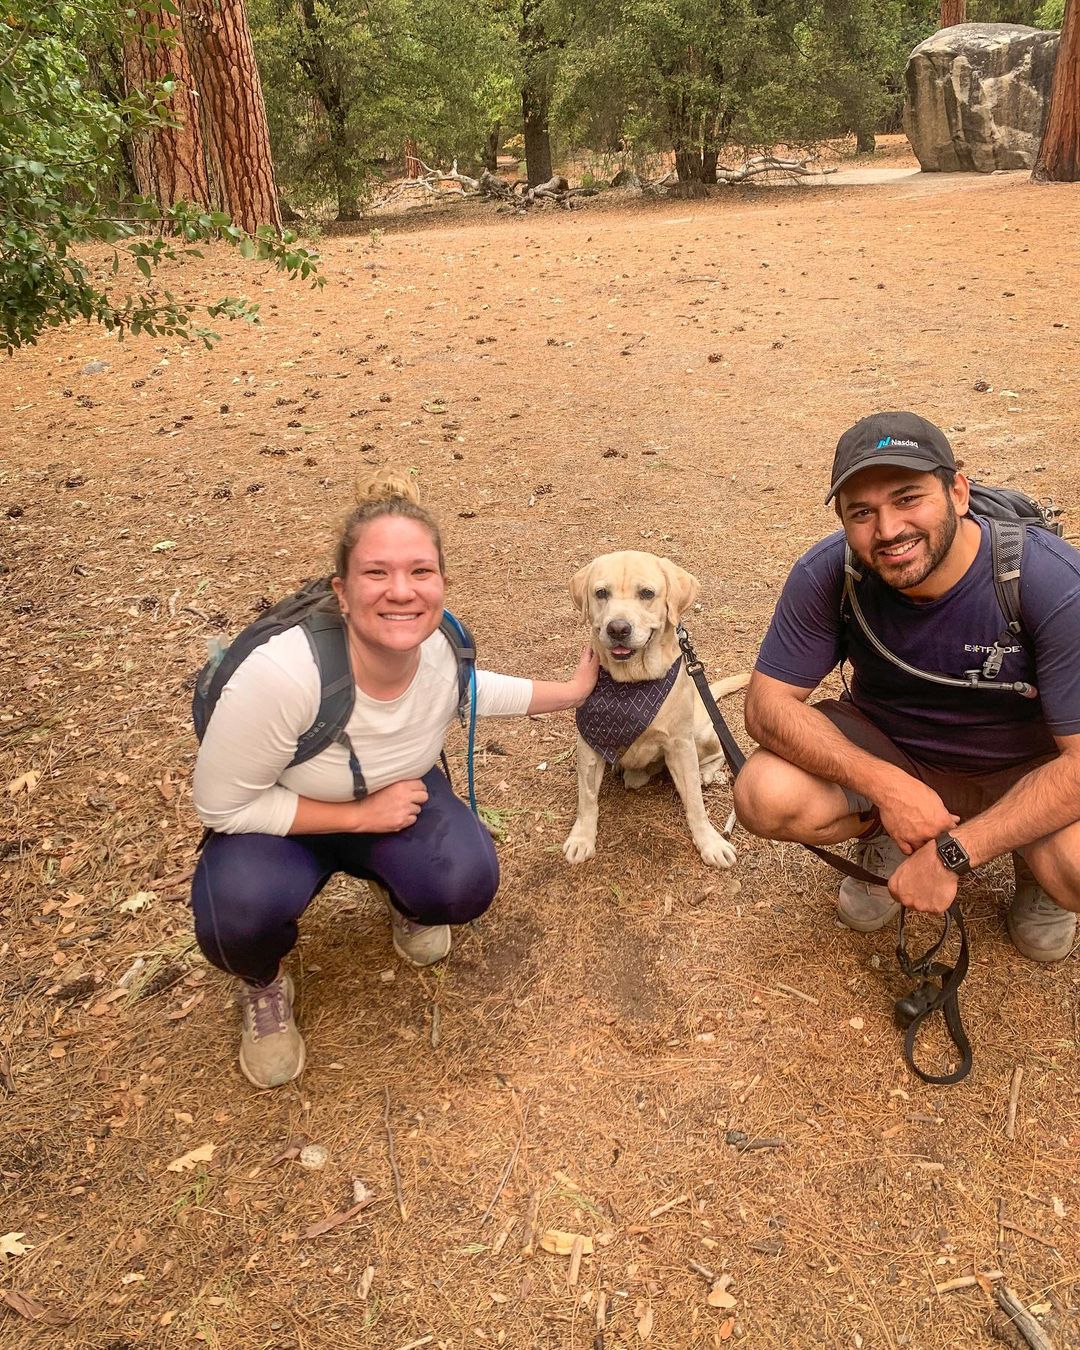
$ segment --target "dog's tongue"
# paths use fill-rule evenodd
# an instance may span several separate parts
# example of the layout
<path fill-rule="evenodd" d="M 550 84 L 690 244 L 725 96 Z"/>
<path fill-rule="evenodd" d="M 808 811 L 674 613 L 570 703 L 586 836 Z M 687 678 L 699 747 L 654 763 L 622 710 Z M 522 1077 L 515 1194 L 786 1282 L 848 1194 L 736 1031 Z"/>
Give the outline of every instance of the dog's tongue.
<path fill-rule="evenodd" d="M 626 647 L 616 646 L 612 648 L 612 654 L 618 657 L 624 657 L 632 654 L 632 649 Z"/>

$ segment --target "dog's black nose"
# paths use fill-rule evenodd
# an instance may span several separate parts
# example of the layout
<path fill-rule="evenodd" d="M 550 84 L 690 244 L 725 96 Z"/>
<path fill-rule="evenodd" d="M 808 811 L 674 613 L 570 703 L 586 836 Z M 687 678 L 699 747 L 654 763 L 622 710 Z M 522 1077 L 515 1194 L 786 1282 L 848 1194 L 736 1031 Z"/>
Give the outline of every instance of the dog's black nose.
<path fill-rule="evenodd" d="M 606 630 L 608 635 L 613 641 L 622 642 L 629 638 L 631 634 L 632 628 L 631 624 L 624 620 L 613 620 L 607 623 Z"/>

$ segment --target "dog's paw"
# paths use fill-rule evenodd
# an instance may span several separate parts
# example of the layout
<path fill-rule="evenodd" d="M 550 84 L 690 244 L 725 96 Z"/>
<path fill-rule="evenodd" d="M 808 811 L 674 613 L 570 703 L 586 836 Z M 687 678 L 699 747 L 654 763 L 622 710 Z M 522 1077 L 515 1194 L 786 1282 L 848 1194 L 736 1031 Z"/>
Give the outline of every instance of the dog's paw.
<path fill-rule="evenodd" d="M 727 775 L 727 767 L 725 761 L 721 758 L 714 761 L 707 761 L 702 764 L 700 770 L 701 781 L 703 786 L 708 786 L 719 781 L 724 781 Z"/>
<path fill-rule="evenodd" d="M 737 858 L 736 850 L 725 838 L 716 831 L 712 831 L 709 837 L 697 841 L 700 854 L 704 862 L 711 866 L 727 869 L 733 866 Z"/>
<path fill-rule="evenodd" d="M 637 790 L 648 784 L 652 776 L 650 772 L 646 770 L 635 770 L 627 769 L 623 771 L 623 779 L 624 787 L 629 790 Z"/>
<path fill-rule="evenodd" d="M 572 833 L 564 842 L 562 847 L 564 855 L 570 864 L 578 864 L 594 857 L 595 853 L 595 839 L 591 840 L 582 835 Z"/>

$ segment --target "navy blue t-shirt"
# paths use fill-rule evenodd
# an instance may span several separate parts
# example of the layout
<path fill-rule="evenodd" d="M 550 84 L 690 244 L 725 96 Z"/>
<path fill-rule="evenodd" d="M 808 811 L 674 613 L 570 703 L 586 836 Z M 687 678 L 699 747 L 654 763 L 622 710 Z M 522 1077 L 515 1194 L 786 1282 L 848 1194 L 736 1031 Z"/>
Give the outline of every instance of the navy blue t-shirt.
<path fill-rule="evenodd" d="M 1021 569 L 1021 616 L 1024 630 L 1002 664 L 1000 681 L 1028 681 L 1040 691 L 1036 700 L 1001 692 L 948 688 L 910 677 L 875 652 L 854 621 L 842 622 L 844 534 L 838 531 L 809 550 L 795 565 L 786 582 L 755 667 L 764 674 L 800 688 L 815 688 L 845 655 L 852 665 L 851 698 L 872 721 L 914 759 L 938 768 L 962 772 L 987 772 L 1012 766 L 1056 750 L 1053 735 L 1080 734 L 1080 551 L 1045 530 L 1027 529 Z M 923 670 L 962 678 L 967 670 L 980 666 L 1005 625 L 993 583 L 989 528 L 984 519 L 973 517 L 983 530 L 979 553 L 966 573 L 945 595 L 930 603 L 917 603 L 891 588 L 867 568 L 857 588 L 859 601 L 872 632 L 896 655 Z"/>

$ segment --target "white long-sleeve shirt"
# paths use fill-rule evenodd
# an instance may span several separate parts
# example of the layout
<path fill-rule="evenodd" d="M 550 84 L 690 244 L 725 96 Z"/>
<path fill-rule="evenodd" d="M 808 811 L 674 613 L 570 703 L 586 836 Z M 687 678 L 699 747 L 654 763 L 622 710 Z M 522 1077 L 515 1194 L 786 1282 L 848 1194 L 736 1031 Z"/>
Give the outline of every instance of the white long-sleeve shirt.
<path fill-rule="evenodd" d="M 320 677 L 304 632 L 297 626 L 268 640 L 245 659 L 221 692 L 198 753 L 193 784 L 194 806 L 203 824 L 218 832 L 287 835 L 294 819 L 299 795 L 326 802 L 351 801 L 353 784 L 346 747 L 334 743 L 305 763 L 288 768 L 301 734 L 315 721 L 320 701 Z M 458 676 L 456 656 L 444 635 L 438 630 L 421 644 L 419 669 L 406 691 L 393 700 L 376 700 L 356 687 L 354 709 L 345 730 L 359 760 L 369 792 L 406 779 L 420 778 L 437 763 L 447 730 L 457 714 Z M 508 716 L 525 714 L 532 699 L 533 681 L 477 670 L 477 715 Z"/>

